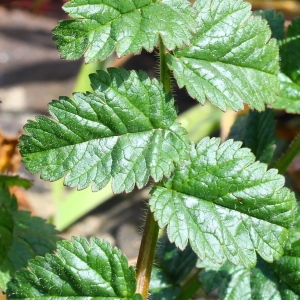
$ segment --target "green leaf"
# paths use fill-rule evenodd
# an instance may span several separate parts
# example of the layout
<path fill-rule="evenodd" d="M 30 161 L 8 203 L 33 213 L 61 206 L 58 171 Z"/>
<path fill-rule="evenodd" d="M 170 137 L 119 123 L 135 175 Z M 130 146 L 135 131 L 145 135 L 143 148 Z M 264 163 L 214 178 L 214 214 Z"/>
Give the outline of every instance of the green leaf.
<path fill-rule="evenodd" d="M 269 24 L 272 31 L 272 36 L 276 38 L 280 47 L 280 65 L 282 73 L 279 73 L 280 88 L 280 92 L 279 96 L 276 96 L 276 101 L 271 106 L 276 109 L 281 109 L 285 110 L 289 113 L 300 113 L 300 79 L 299 81 L 300 71 L 299 55 L 300 49 L 300 18 L 294 19 L 286 32 L 284 32 L 284 18 L 282 13 L 276 14 L 275 10 L 260 11 L 258 14 L 268 21 Z"/>
<path fill-rule="evenodd" d="M 151 279 L 149 291 L 152 300 L 171 300 L 176 298 L 180 291 L 180 286 L 173 281 L 165 271 L 165 270 L 158 268 L 154 266 L 152 270 L 151 277 Z"/>
<path fill-rule="evenodd" d="M 155 79 L 150 80 L 144 72 L 128 72 L 123 69 L 109 69 L 109 75 L 104 70 L 90 76 L 95 94 L 74 93 L 74 101 L 66 97 L 61 97 L 59 101 L 53 101 L 48 108 L 55 120 L 45 117 L 37 117 L 36 122 L 30 121 L 24 128 L 27 135 L 21 137 L 21 153 L 28 169 L 34 173 L 41 171 L 41 178 L 47 180 L 54 181 L 67 174 L 64 183 L 69 186 L 76 186 L 80 189 L 84 189 L 92 183 L 92 190 L 96 191 L 104 187 L 112 177 L 112 189 L 114 193 L 127 192 L 131 191 L 135 184 L 140 188 L 146 184 L 151 175 L 155 182 L 161 180 L 163 176 L 169 176 L 174 168 L 174 164 L 182 161 L 188 156 L 189 142 L 184 136 L 185 130 L 175 122 L 176 112 L 171 95 L 165 95 L 162 85 Z"/>
<path fill-rule="evenodd" d="M 44 223 L 46 222 L 40 218 L 30 216 L 29 212 L 21 211 L 17 211 L 17 203 L 15 197 L 10 195 L 6 188 L 0 190 L 0 234 L 2 235 L 0 241 L 0 246 L 2 250 L 0 252 L 0 289 L 5 290 L 6 288 L 6 284 L 11 278 L 15 271 L 20 269 L 26 266 L 28 260 L 38 255 L 43 255 L 51 251 L 56 247 L 56 242 L 60 239 L 55 235 L 57 232 L 52 225 Z"/>
<path fill-rule="evenodd" d="M 14 197 L 10 196 L 9 192 L 7 188 L 1 188 L 0 191 L 0 266 L 6 257 L 13 240 L 13 236 L 14 222 L 13 217 L 10 210 L 9 203 L 7 206 L 5 202 L 14 201 L 15 201 Z M 2 287 L 1 283 L 0 282 L 0 287 Z"/>
<path fill-rule="evenodd" d="M 213 265 L 206 267 L 205 264 L 199 263 L 197 266 L 201 268 L 207 267 L 200 273 L 199 279 L 203 284 L 203 288 L 207 294 L 218 288 L 218 294 L 221 299 L 232 300 L 241 299 L 246 300 L 251 299 L 251 294 L 249 269 L 245 269 L 243 266 L 239 265 L 237 266 L 227 261 L 221 265 Z"/>
<path fill-rule="evenodd" d="M 241 264 L 247 267 L 253 267 L 256 262 L 256 251 L 267 261 L 272 261 L 280 257 L 283 252 L 282 246 L 287 236 L 287 230 L 293 221 L 295 203 L 295 196 L 287 188 L 283 188 L 284 182 L 284 177 L 277 174 L 277 170 L 273 169 L 267 170 L 267 165 L 259 162 L 254 162 L 255 158 L 248 148 L 241 148 L 241 143 L 230 140 L 220 145 L 220 139 L 212 138 L 204 138 L 190 154 L 190 161 L 183 166 L 177 168 L 171 178 L 165 181 L 164 186 L 157 186 L 151 191 L 150 206 L 160 227 L 168 226 L 167 231 L 170 241 L 175 243 L 180 249 L 184 249 L 189 241 L 193 249 L 201 260 L 207 259 L 221 264 L 227 259 L 236 264 Z"/>
<path fill-rule="evenodd" d="M 71 60 L 80 58 L 84 54 L 86 62 L 105 59 L 115 50 L 118 56 L 125 55 L 131 53 L 139 54 L 143 48 L 151 52 L 158 44 L 158 37 L 161 36 L 164 44 L 168 50 L 172 50 L 176 47 L 181 47 L 185 44 L 188 44 L 196 27 L 194 12 L 187 0 L 162 0 L 158 1 L 150 0 L 124 0 L 120 1 L 108 0 L 72 0 L 65 4 L 63 8 L 74 20 L 62 20 L 54 30 L 54 39 L 63 58 Z"/>
<path fill-rule="evenodd" d="M 299 295 L 300 300 L 300 206 L 299 202 L 297 206 L 296 221 L 294 225 L 289 231 L 289 236 L 288 240 L 285 245 L 284 249 L 285 251 L 283 256 L 279 260 L 275 261 L 274 265 L 274 269 L 280 280 L 284 282 L 288 286 Z"/>
<path fill-rule="evenodd" d="M 168 275 L 170 279 L 174 284 L 178 284 L 185 280 L 188 274 L 192 271 L 195 266 L 197 261 L 197 257 L 189 245 L 183 250 L 178 249 L 175 245 L 168 240 L 167 236 L 163 236 L 159 241 L 159 246 L 156 253 L 156 259 L 160 268 Z"/>
<path fill-rule="evenodd" d="M 274 38 L 278 40 L 283 40 L 285 36 L 284 27 L 284 25 L 285 21 L 284 16 L 281 12 L 277 13 L 275 9 L 271 9 L 267 10 L 253 11 L 253 15 L 257 16 L 261 16 L 263 19 L 267 20 L 268 24 L 270 27 L 272 35 L 271 34 L 272 38 Z"/>
<path fill-rule="evenodd" d="M 252 269 L 244 269 L 241 265 L 237 266 L 227 261 L 222 266 L 214 265 L 216 266 L 211 266 L 200 273 L 200 281 L 203 282 L 203 287 L 207 293 L 209 293 L 218 287 L 218 292 L 220 299 L 229 300 L 243 299 L 244 300 L 258 300 L 256 299 L 271 300 L 275 299 L 282 300 L 299 300 L 300 298 L 295 292 L 284 283 L 282 281 L 274 272 L 272 265 L 265 262 L 260 258 L 256 267 Z M 198 267 L 202 267 L 200 263 Z"/>
<path fill-rule="evenodd" d="M 296 255 L 292 256 L 285 255 L 277 261 L 275 262 L 274 267 L 275 270 L 281 281 L 285 283 L 288 288 L 298 295 L 298 299 L 300 299 L 300 275 L 299 277 L 300 271 L 300 253 L 299 250 L 296 257 Z"/>
<path fill-rule="evenodd" d="M 260 257 L 256 266 L 253 270 L 245 269 L 241 266 L 237 266 L 227 261 L 222 266 L 210 264 L 210 265 L 200 262 L 196 265 L 201 268 L 207 268 L 200 273 L 200 281 L 203 282 L 203 287 L 207 294 L 219 287 L 219 295 L 221 299 L 243 299 L 248 300 L 257 299 L 300 300 L 300 293 L 295 292 L 299 286 L 299 274 L 300 270 L 299 265 L 300 252 L 299 246 L 300 228 L 300 214 L 299 210 L 300 206 L 298 202 L 296 217 L 296 221 L 293 227 L 289 229 L 288 239 L 284 247 L 284 256 L 272 264 L 265 263 Z M 298 280 L 295 287 L 292 285 Z"/>
<path fill-rule="evenodd" d="M 262 162 L 269 163 L 274 153 L 275 149 L 275 137 L 276 139 L 275 129 L 276 123 L 274 119 L 275 114 L 273 110 L 268 109 L 263 112 L 251 111 L 245 116 L 240 116 L 232 127 L 228 138 L 243 142 L 243 147 L 249 147 L 253 153 L 256 157 L 256 159 Z"/>
<path fill-rule="evenodd" d="M 150 286 L 151 299 L 158 299 L 156 300 L 165 299 L 175 299 L 181 290 L 180 284 L 185 281 L 187 277 L 195 267 L 197 261 L 197 257 L 189 245 L 182 251 L 175 246 L 174 243 L 170 243 L 170 242 L 165 234 L 159 241 L 156 253 L 156 258 L 155 260 L 158 267 L 156 267 L 152 270 Z"/>
<path fill-rule="evenodd" d="M 285 110 L 289 113 L 299 113 L 300 111 L 300 87 L 297 83 L 293 82 L 290 78 L 282 73 L 279 74 L 280 84 L 280 92 L 279 96 L 276 97 L 276 102 L 272 104 L 272 107 L 276 109 L 281 109 Z"/>
<path fill-rule="evenodd" d="M 85 238 L 72 238 L 72 241 L 62 241 L 58 243 L 56 256 L 48 254 L 44 257 L 37 257 L 29 262 L 28 268 L 16 273 L 15 279 L 9 282 L 7 293 L 8 299 L 41 299 L 41 297 L 48 299 L 126 299 L 142 299 L 140 295 L 135 293 L 136 284 L 134 267 L 128 267 L 128 262 L 125 256 L 121 254 L 120 250 L 111 247 L 109 243 L 92 237 L 89 244 Z"/>
<path fill-rule="evenodd" d="M 167 55 L 168 65 L 172 70 L 179 86 L 185 86 L 189 94 L 203 104 L 207 100 L 224 111 L 228 106 L 234 110 L 243 109 L 245 103 L 258 110 L 264 110 L 266 103 L 272 103 L 279 88 L 277 75 L 278 71 L 278 50 L 275 40 L 270 39 L 270 30 L 265 21 L 258 17 L 251 16 L 250 5 L 242 0 L 217 0 L 213 1 L 197 0 L 194 5 L 198 13 L 197 21 L 199 25 L 199 29 L 190 46 Z"/>
<path fill-rule="evenodd" d="M 8 187 L 11 186 L 18 186 L 22 187 L 26 189 L 30 188 L 32 186 L 32 182 L 29 180 L 21 177 L 17 175 L 14 175 L 0 174 L 0 187 L 3 184 Z"/>
<path fill-rule="evenodd" d="M 296 17 L 289 26 L 287 30 L 285 39 L 280 46 L 280 52 L 281 64 L 280 62 L 281 71 L 291 79 L 291 80 L 299 85 L 300 83 L 300 25 L 300 17 Z"/>

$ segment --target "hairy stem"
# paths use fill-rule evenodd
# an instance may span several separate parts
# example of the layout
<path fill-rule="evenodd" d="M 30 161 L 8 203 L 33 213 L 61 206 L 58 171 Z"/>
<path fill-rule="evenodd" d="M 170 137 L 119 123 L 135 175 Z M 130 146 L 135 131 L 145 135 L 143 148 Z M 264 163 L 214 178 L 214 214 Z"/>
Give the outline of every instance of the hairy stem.
<path fill-rule="evenodd" d="M 300 151 L 300 134 L 296 136 L 296 137 L 291 144 L 284 154 L 278 159 L 272 167 L 274 167 L 278 169 L 279 174 L 284 174 L 286 171 L 288 167 Z"/>
<path fill-rule="evenodd" d="M 142 295 L 143 300 L 147 300 L 152 269 L 159 229 L 157 222 L 154 219 L 153 213 L 151 211 L 149 207 L 148 210 L 142 239 L 138 257 L 136 270 L 137 286 L 136 292 Z M 164 46 L 161 37 L 159 40 L 160 72 L 160 80 L 164 87 L 166 93 L 170 93 L 171 89 L 170 72 L 167 66 L 166 59 L 166 50 Z"/>
<path fill-rule="evenodd" d="M 166 50 L 163 43 L 161 38 L 159 38 L 159 48 L 160 66 L 160 80 L 164 87 L 166 93 L 168 94 L 171 90 L 171 78 L 170 71 L 167 65 L 166 58 Z"/>
<path fill-rule="evenodd" d="M 199 281 L 199 273 L 203 270 L 198 270 L 194 275 L 189 278 L 181 288 L 180 292 L 175 299 L 176 300 L 186 300 L 191 299 L 192 296 L 200 289 L 202 285 Z"/>
<path fill-rule="evenodd" d="M 154 219 L 153 214 L 150 210 L 148 207 L 148 210 L 142 239 L 138 257 L 136 274 L 137 282 L 137 288 L 136 292 L 142 294 L 143 300 L 147 299 L 150 281 L 153 262 L 155 251 L 159 230 L 158 224 Z"/>

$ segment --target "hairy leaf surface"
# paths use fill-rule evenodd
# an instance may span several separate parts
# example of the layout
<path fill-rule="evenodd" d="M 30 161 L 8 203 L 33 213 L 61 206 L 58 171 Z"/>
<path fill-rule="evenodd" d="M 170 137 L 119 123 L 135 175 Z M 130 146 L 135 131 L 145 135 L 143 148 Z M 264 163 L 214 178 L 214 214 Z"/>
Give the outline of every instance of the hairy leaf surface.
<path fill-rule="evenodd" d="M 267 165 L 254 161 L 255 157 L 248 148 L 240 148 L 242 143 L 229 140 L 220 145 L 220 139 L 212 138 L 204 138 L 191 153 L 189 162 L 183 166 L 176 169 L 171 178 L 165 182 L 164 186 L 157 186 L 151 191 L 150 207 L 161 228 L 168 225 L 167 230 L 170 241 L 175 243 L 180 249 L 184 249 L 189 241 L 193 249 L 201 260 L 208 259 L 214 262 L 222 263 L 227 259 L 236 264 L 241 264 L 248 268 L 256 264 L 256 250 L 266 261 L 272 261 L 280 257 L 283 253 L 282 246 L 287 236 L 287 230 L 291 225 L 294 216 L 295 196 L 287 188 L 283 188 L 284 182 L 284 177 L 277 174 L 277 170 L 273 169 L 267 170 Z"/>
<path fill-rule="evenodd" d="M 198 0 L 194 5 L 198 13 L 197 21 L 200 28 L 190 46 L 177 51 L 167 56 L 169 66 L 173 71 L 175 77 L 180 87 L 185 86 L 189 94 L 202 104 L 207 100 L 224 111 L 228 106 L 234 110 L 243 109 L 245 103 L 258 110 L 264 110 L 264 103 L 270 103 L 274 101 L 275 94 L 278 90 L 278 50 L 275 40 L 270 40 L 271 33 L 265 21 L 258 17 L 251 16 L 250 5 L 242 0 L 218 0 L 214 1 Z"/>
<path fill-rule="evenodd" d="M 28 263 L 28 268 L 17 273 L 15 277 L 8 285 L 8 299 L 39 299 L 43 298 L 48 299 L 116 299 L 139 300 L 142 296 L 135 294 L 136 284 L 134 267 L 128 267 L 128 262 L 125 256 L 116 248 L 112 248 L 109 243 L 92 237 L 89 244 L 85 238 L 72 238 L 72 241 L 63 241 L 58 243 L 57 254 L 53 255 L 48 254 L 44 257 L 38 257 Z"/>
<path fill-rule="evenodd" d="M 28 259 L 34 258 L 37 255 L 43 255 L 52 251 L 53 251 L 59 238 L 54 235 L 58 233 L 51 224 L 45 224 L 45 220 L 37 217 L 31 217 L 29 212 L 17 210 L 17 203 L 15 197 L 10 195 L 6 188 L 2 188 L 0 191 L 0 234 L 2 235 L 0 241 L 1 252 L 0 257 L 0 289 L 5 291 L 7 282 L 8 282 L 16 271 L 26 266 Z"/>
<path fill-rule="evenodd" d="M 98 59 L 104 60 L 115 50 L 119 56 L 125 55 L 131 53 L 140 53 L 143 47 L 148 51 L 152 51 L 154 47 L 158 46 L 158 39 L 160 35 L 167 49 L 172 50 L 176 47 L 181 47 L 185 44 L 188 44 L 197 25 L 195 21 L 194 14 L 189 2 L 185 0 L 162 0 L 158 1 L 150 0 L 124 0 L 120 1 L 108 0 L 99 0 L 95 1 L 83 0 L 73 0 L 66 3 L 63 8 L 74 19 L 61 21 L 58 26 L 54 29 L 54 38 L 63 59 L 77 59 L 84 55 L 87 63 Z"/>
<path fill-rule="evenodd" d="M 54 181 L 66 175 L 64 183 L 69 186 L 76 186 L 80 189 L 84 189 L 92 183 L 92 190 L 96 191 L 104 187 L 112 177 L 112 188 L 115 193 L 128 192 L 132 190 L 135 184 L 140 188 L 147 184 L 150 175 L 156 181 L 161 180 L 163 176 L 169 176 L 174 168 L 174 163 L 179 163 L 188 156 L 189 144 L 188 140 L 184 137 L 185 130 L 175 122 L 176 112 L 171 95 L 165 95 L 162 85 L 155 79 L 151 81 L 144 72 L 128 72 L 123 69 L 109 69 L 109 75 L 104 70 L 90 76 L 95 94 L 74 93 L 74 101 L 66 97 L 62 97 L 59 101 L 53 101 L 50 105 L 49 110 L 54 119 L 43 117 L 37 117 L 36 122 L 30 121 L 24 128 L 27 135 L 21 137 L 21 153 L 28 169 L 34 173 L 41 171 L 41 178 L 47 180 Z"/>
<path fill-rule="evenodd" d="M 232 127 L 228 138 L 243 142 L 243 147 L 247 147 L 251 149 L 252 153 L 255 155 L 256 159 L 262 162 L 269 163 L 274 153 L 275 149 L 275 142 L 276 134 L 275 129 L 276 123 L 274 119 L 275 115 L 274 110 L 268 109 L 263 112 L 251 111 L 245 116 L 240 116 Z"/>

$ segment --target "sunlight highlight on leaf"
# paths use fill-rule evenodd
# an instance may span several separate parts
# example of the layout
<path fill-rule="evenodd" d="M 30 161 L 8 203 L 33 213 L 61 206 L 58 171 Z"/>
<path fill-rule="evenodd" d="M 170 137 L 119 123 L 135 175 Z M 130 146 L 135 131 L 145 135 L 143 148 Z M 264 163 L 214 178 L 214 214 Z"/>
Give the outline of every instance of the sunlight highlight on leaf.
<path fill-rule="evenodd" d="M 287 232 L 293 221 L 295 203 L 295 196 L 284 186 L 284 177 L 277 174 L 277 170 L 273 169 L 267 170 L 267 164 L 255 162 L 255 158 L 248 148 L 240 148 L 242 143 L 229 140 L 220 145 L 220 139 L 212 138 L 204 138 L 191 153 L 190 161 L 183 166 L 176 169 L 171 178 L 165 181 L 164 186 L 155 186 L 151 192 L 150 207 L 161 228 L 167 226 L 167 231 L 170 241 L 174 241 L 180 249 L 184 249 L 189 241 L 193 249 L 201 260 L 207 259 L 217 263 L 222 263 L 227 259 L 236 264 L 241 264 L 247 267 L 253 267 L 256 262 L 256 252 L 266 260 L 270 262 L 280 257 L 283 252 L 282 247 L 287 237 Z"/>

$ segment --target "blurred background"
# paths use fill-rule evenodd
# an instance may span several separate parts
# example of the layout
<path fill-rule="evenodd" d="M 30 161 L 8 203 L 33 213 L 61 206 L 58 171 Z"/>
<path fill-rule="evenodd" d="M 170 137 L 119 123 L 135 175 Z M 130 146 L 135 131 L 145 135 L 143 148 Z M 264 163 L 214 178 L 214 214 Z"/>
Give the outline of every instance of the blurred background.
<path fill-rule="evenodd" d="M 155 68 L 156 58 L 154 54 L 143 53 L 139 56 L 130 56 L 120 59 L 113 57 L 103 64 L 95 64 L 88 67 L 83 64 L 82 60 L 74 61 L 67 61 L 61 60 L 52 39 L 51 31 L 56 25 L 59 20 L 67 18 L 61 8 L 65 1 L 59 0 L 0 0 L 0 97 L 1 101 L 0 108 L 0 172 L 10 171 L 19 173 L 34 180 L 34 186 L 28 191 L 17 190 L 20 208 L 29 210 L 34 214 L 48 219 L 63 231 L 63 235 L 66 239 L 73 235 L 90 236 L 96 236 L 107 239 L 113 244 L 121 248 L 130 260 L 135 260 L 140 241 L 140 227 L 143 223 L 144 213 L 149 188 L 141 190 L 135 190 L 132 194 L 113 196 L 109 188 L 105 189 L 103 193 L 92 193 L 88 190 L 79 192 L 63 187 L 62 182 L 52 183 L 41 181 L 38 175 L 34 176 L 29 174 L 22 166 L 16 145 L 23 126 L 30 119 L 34 119 L 37 114 L 47 115 L 47 104 L 52 100 L 64 95 L 70 96 L 73 91 L 86 91 L 89 85 L 87 75 L 99 67 L 120 66 L 130 69 L 144 69 L 151 77 L 155 76 Z M 193 112 L 196 116 L 193 127 L 205 126 L 206 134 L 217 135 L 228 130 L 234 118 L 229 113 L 226 120 L 221 122 L 221 113 L 208 105 Z M 251 1 L 254 10 L 272 8 L 282 12 L 288 21 L 300 14 L 300 1 L 281 1 L 262 0 Z M 298 116 L 290 116 L 282 115 L 279 119 L 278 133 L 288 140 L 292 139 L 300 130 L 300 121 Z M 177 102 L 180 112 L 189 112 L 189 108 L 197 103 L 187 96 L 184 90 L 178 90 Z M 187 115 L 183 115 L 182 122 L 186 121 Z M 198 135 L 195 140 L 202 138 Z M 297 172 L 300 168 L 295 167 Z"/>

